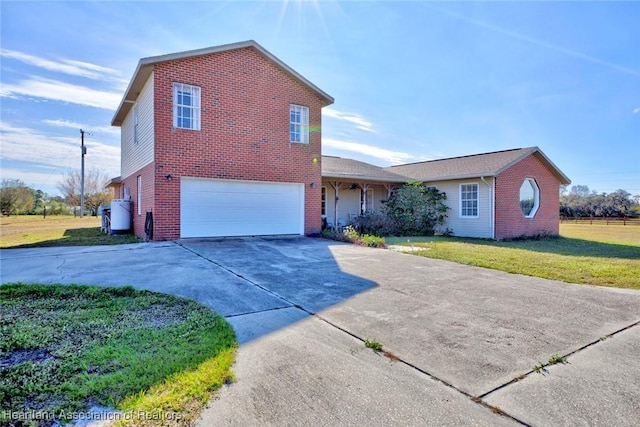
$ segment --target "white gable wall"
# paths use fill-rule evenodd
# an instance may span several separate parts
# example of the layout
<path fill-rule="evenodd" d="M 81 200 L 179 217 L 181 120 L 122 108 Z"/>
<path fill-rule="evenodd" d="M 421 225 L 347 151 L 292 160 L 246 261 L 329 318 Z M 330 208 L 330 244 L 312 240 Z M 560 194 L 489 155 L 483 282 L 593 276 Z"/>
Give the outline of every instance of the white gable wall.
<path fill-rule="evenodd" d="M 492 238 L 492 219 L 493 215 L 492 211 L 493 201 L 493 178 L 485 178 L 486 183 L 479 178 L 472 179 L 426 183 L 427 185 L 436 187 L 440 191 L 446 193 L 447 197 L 446 204 L 450 208 L 447 213 L 447 219 L 443 227 L 453 230 L 455 236 L 461 237 Z M 478 199 L 478 218 L 460 217 L 460 184 L 478 184 Z"/>
<path fill-rule="evenodd" d="M 141 169 L 145 166 L 154 161 L 154 79 L 152 73 L 145 84 L 137 99 L 138 125 L 138 142 L 134 144 L 134 112 L 137 108 L 131 108 L 123 122 L 121 128 L 121 175 L 123 179 L 128 177 Z"/>

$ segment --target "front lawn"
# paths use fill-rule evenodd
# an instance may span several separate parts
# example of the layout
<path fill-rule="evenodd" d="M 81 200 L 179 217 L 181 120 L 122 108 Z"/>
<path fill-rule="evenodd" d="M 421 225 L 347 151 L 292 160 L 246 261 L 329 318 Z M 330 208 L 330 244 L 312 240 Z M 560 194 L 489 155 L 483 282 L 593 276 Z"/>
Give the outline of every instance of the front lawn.
<path fill-rule="evenodd" d="M 640 289 L 640 227 L 626 227 L 623 231 L 621 226 L 561 224 L 561 237 L 497 242 L 489 240 L 448 237 L 420 237 L 386 238 L 387 244 L 406 245 L 425 249 L 411 252 L 415 255 L 446 260 L 509 272 L 573 283 L 635 289 Z"/>
<path fill-rule="evenodd" d="M 0 217 L 0 248 L 21 248 L 36 247 L 69 246 L 108 245 L 131 243 L 137 243 L 141 240 L 131 234 L 110 236 L 100 231 L 101 218 L 88 216 L 82 218 L 70 216 L 48 216 L 44 218 L 40 216 L 23 216 Z"/>
<path fill-rule="evenodd" d="M 234 359 L 236 344 L 234 332 L 224 319 L 206 307 L 193 301 L 168 295 L 136 290 L 130 287 L 108 288 L 84 286 L 7 284 L 0 286 L 0 406 L 0 424 L 4 425 L 9 413 L 51 414 L 62 421 L 85 415 L 94 404 L 124 410 L 122 419 L 133 425 L 141 425 L 148 422 L 136 419 L 138 415 L 152 419 L 165 416 L 181 425 L 187 425 L 195 418 L 214 390 L 232 378 L 230 367 Z M 50 425 L 51 419 L 37 421 L 35 425 Z"/>

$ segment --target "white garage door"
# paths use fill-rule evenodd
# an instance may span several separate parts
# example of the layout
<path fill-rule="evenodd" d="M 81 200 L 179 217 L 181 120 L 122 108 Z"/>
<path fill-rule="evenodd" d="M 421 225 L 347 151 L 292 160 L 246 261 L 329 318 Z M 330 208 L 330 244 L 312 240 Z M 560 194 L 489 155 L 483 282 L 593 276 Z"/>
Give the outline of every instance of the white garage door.
<path fill-rule="evenodd" d="M 289 234 L 304 234 L 304 184 L 191 178 L 183 177 L 181 181 L 181 220 L 181 238 Z"/>

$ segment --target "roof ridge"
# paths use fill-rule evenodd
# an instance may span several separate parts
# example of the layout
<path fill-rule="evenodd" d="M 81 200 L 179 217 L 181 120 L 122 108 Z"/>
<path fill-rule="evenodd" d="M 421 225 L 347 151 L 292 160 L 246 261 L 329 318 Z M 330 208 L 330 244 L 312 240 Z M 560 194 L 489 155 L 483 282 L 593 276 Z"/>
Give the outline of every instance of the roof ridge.
<path fill-rule="evenodd" d="M 420 164 L 431 163 L 441 161 L 473 157 L 494 154 L 503 153 L 508 152 L 536 148 L 534 147 L 521 147 L 519 148 L 515 148 L 490 152 L 483 153 L 479 153 L 467 155 L 443 158 L 439 159 L 428 160 L 416 162 L 400 164 L 401 165 L 394 165 L 386 167 L 387 169 L 390 168 L 400 167 L 404 166 Z"/>

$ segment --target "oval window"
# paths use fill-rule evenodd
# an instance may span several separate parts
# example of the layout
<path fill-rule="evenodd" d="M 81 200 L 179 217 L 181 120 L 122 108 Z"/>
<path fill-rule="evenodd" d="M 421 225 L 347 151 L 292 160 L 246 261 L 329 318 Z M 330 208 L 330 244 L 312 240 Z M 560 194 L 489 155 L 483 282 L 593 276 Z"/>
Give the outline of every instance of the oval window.
<path fill-rule="evenodd" d="M 538 208 L 539 200 L 539 193 L 536 181 L 530 178 L 526 178 L 522 184 L 520 188 L 520 207 L 524 216 L 530 218 L 534 216 Z"/>

